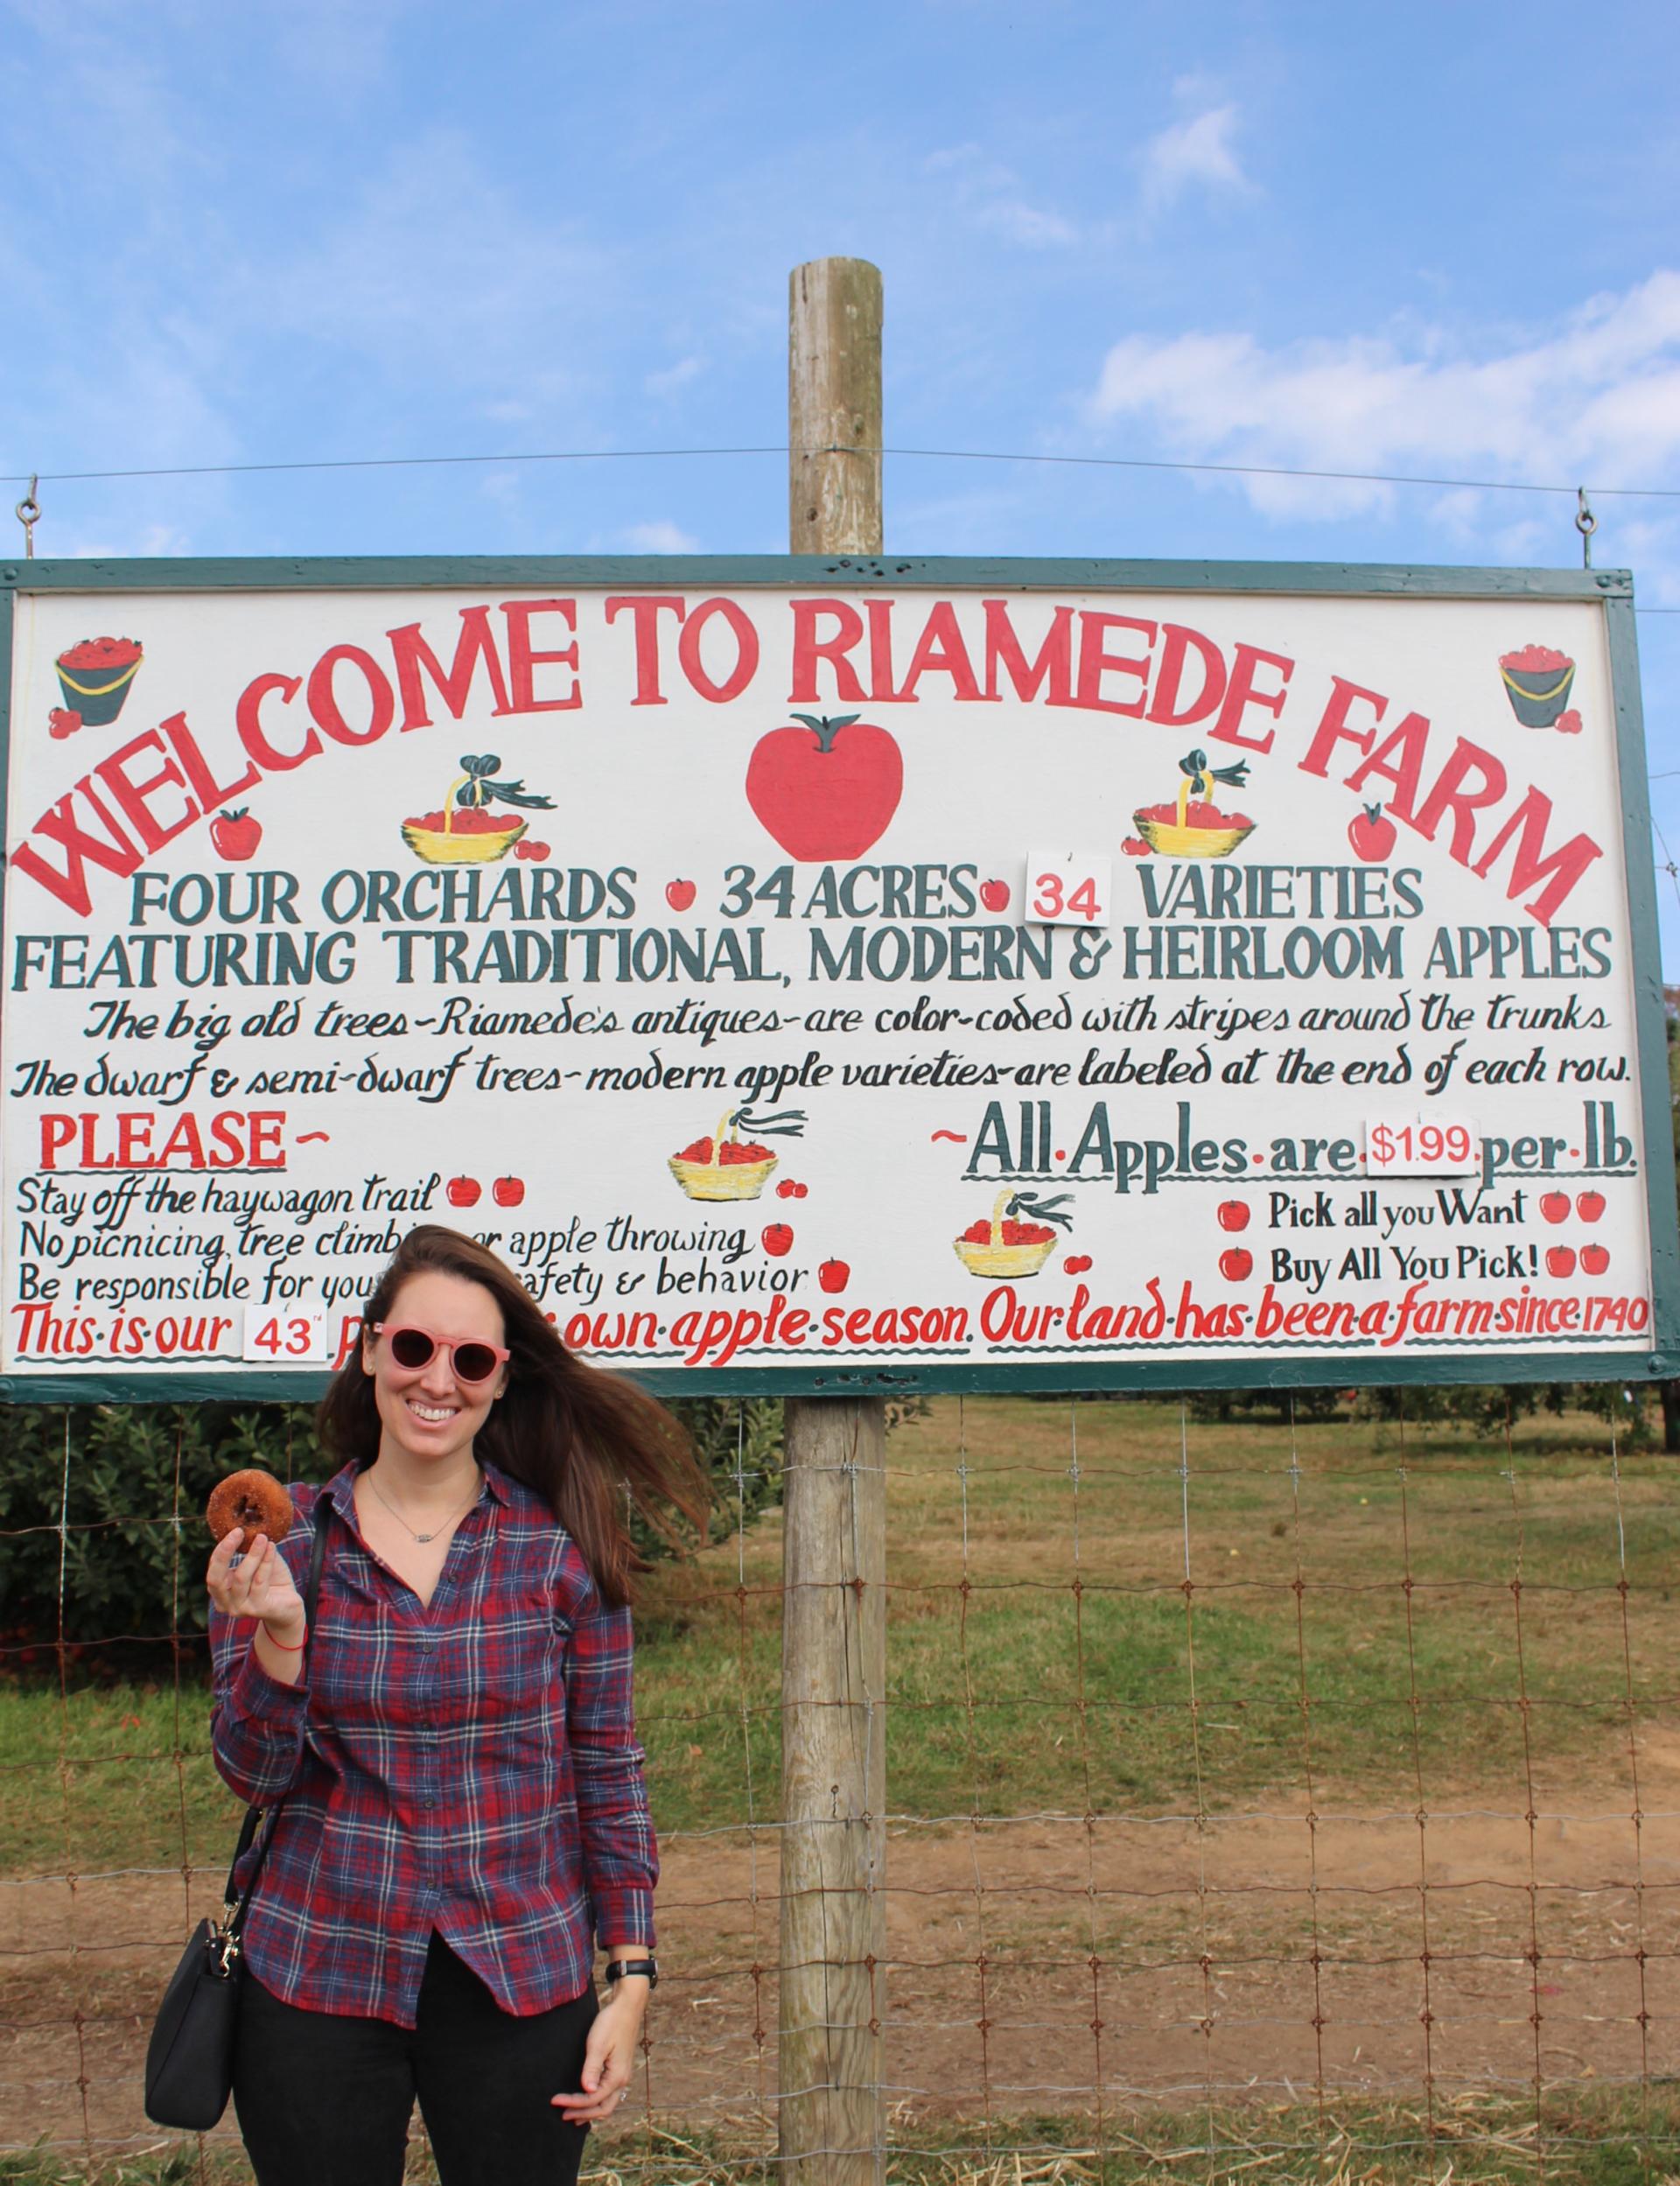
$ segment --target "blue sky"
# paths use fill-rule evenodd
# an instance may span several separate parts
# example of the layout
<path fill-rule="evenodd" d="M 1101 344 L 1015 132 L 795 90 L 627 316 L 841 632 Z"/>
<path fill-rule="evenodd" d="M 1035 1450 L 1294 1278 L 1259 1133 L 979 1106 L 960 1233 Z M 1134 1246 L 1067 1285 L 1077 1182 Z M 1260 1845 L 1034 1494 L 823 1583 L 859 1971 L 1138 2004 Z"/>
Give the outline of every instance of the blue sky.
<path fill-rule="evenodd" d="M 899 447 L 1118 456 L 1669 489 L 1676 499 L 1597 497 L 1599 562 L 1633 566 L 1646 610 L 1680 609 L 1680 14 L 1669 0 L 1631 0 L 1610 15 L 1574 4 L 1418 0 L 1405 10 L 1279 0 L 791 4 L 435 4 L 435 1 L 0 0 L 0 88 L 9 123 L 0 280 L 10 336 L 0 389 L 0 472 L 11 474 L 329 458 L 765 445 L 784 438 L 788 270 L 830 251 L 872 257 L 886 280 L 886 441 Z M 770 455 L 44 483 L 41 553 L 779 550 L 786 545 L 785 462 Z M 897 550 L 1573 564 L 1572 500 L 1518 493 L 898 457 L 887 462 L 887 546 Z M 1680 612 L 1642 617 L 1654 811 L 1663 839 L 1680 850 Z M 1680 977 L 1680 893 L 1660 874 L 1668 968 Z"/>

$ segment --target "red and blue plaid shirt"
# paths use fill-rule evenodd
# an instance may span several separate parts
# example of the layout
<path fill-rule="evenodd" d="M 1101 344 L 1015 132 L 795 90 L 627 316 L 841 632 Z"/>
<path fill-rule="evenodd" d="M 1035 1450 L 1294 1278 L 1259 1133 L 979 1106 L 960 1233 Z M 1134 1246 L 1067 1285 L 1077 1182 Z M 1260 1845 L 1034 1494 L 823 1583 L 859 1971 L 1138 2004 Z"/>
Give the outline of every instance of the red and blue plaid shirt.
<path fill-rule="evenodd" d="M 288 2003 L 326 2013 L 372 2016 L 412 2028 L 430 1936 L 435 1929 L 511 2014 L 529 2015 L 578 1996 L 591 1985 L 592 1929 L 603 1942 L 653 1941 L 652 1899 L 658 1866 L 633 1715 L 631 1615 L 605 1605 L 578 1549 L 538 1495 L 488 1465 L 482 1494 L 458 1525 L 429 1606 L 370 1552 L 356 1524 L 352 1466 L 321 1488 L 293 1488 L 299 1518 L 281 1549 L 302 1591 L 319 1496 L 332 1501 L 320 1595 L 303 1681 L 290 1687 L 272 1678 L 254 1657 L 251 1622 L 214 1615 L 214 1752 L 221 1776 L 248 1804 L 284 1800 L 246 1923 L 246 1962 L 258 1980 Z"/>

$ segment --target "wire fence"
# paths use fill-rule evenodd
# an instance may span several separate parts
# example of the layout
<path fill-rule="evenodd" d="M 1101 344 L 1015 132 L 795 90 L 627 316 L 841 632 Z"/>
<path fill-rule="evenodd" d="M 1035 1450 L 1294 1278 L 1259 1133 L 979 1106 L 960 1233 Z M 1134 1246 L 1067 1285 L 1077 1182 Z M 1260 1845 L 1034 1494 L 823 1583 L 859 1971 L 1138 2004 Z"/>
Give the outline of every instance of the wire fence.
<path fill-rule="evenodd" d="M 1680 1521 L 1671 1461 L 1585 1416 L 1510 1422 L 1487 1438 L 1419 1417 L 1300 1419 L 1199 1419 L 1187 1405 L 943 1398 L 889 1438 L 887 1965 L 868 1969 L 884 2032 L 887 2174 L 911 2179 L 1278 2177 L 1495 2175 L 1584 2176 L 1585 2151 L 1614 2147 L 1654 2182 L 1680 2167 L 1680 1680 L 1670 1644 Z M 217 1905 L 237 1810 L 210 1768 L 202 1639 L 186 1605 L 201 1582 L 198 1512 L 181 1501 L 108 1524 L 114 1556 L 134 1529 L 171 1528 L 178 1547 L 172 1632 L 121 1652 L 80 1637 L 69 1569 L 73 1498 L 66 1420 L 54 1637 L 43 1659 L 9 1640 L 1 1658 L 0 2148 L 45 2147 L 92 2168 L 181 2140 L 144 2123 L 139 2076 L 151 2009 L 192 1923 Z M 593 2143 L 585 2172 L 645 2182 L 777 2175 L 781 1517 L 772 1510 L 654 1580 L 640 1621 L 639 1705 L 662 1839 L 662 1983 L 650 2011 L 633 2116 Z M 205 2179 L 242 2176 L 231 2115 L 193 2157 Z M 735 1502 L 753 1505 L 742 1435 Z"/>

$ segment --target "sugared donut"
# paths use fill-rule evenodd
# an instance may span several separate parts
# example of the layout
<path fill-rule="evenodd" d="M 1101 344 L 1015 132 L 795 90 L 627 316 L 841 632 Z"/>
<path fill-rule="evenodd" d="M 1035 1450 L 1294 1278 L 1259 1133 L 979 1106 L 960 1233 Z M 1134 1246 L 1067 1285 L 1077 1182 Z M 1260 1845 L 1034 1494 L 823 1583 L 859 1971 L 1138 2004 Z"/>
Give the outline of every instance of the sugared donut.
<path fill-rule="evenodd" d="M 208 1525 L 218 1542 L 235 1527 L 243 1528 L 247 1543 L 259 1530 L 274 1542 L 284 1538 L 294 1521 L 293 1505 L 284 1487 L 272 1475 L 258 1468 L 234 1472 L 221 1481 L 212 1492 L 206 1512 Z"/>

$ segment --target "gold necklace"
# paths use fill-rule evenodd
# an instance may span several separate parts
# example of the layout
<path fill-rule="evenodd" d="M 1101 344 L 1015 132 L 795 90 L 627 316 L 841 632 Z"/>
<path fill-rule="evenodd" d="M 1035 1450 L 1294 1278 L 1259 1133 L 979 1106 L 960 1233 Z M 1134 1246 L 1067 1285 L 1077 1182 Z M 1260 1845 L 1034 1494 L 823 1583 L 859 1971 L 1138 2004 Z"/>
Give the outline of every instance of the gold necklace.
<path fill-rule="evenodd" d="M 481 1475 L 475 1484 L 474 1489 L 466 1503 L 446 1520 L 429 1532 L 418 1532 L 379 1488 L 372 1468 L 365 1475 L 374 1495 L 420 1545 L 429 1544 L 455 1524 L 478 1499 L 482 1487 Z"/>

